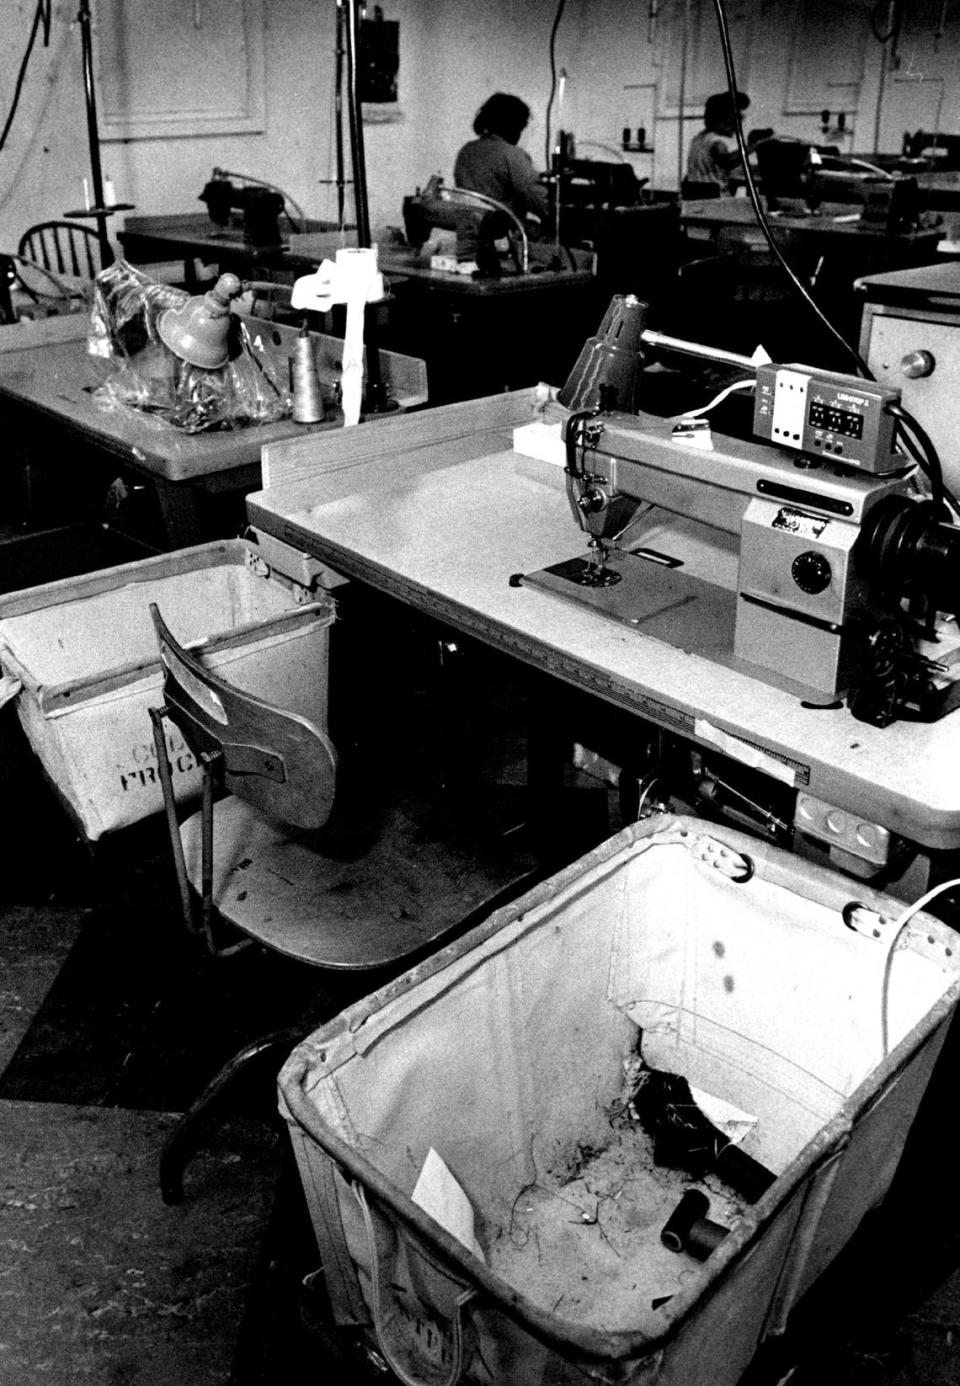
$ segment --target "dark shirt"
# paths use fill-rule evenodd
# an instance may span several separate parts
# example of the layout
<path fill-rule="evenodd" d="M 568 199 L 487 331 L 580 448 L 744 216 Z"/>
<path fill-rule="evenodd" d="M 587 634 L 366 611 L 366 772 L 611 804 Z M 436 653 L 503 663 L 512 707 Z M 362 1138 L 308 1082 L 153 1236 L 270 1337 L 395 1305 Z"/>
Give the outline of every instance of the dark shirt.
<path fill-rule="evenodd" d="M 522 220 L 527 211 L 546 219 L 548 208 L 546 191 L 539 183 L 531 158 L 524 150 L 496 135 L 487 134 L 465 144 L 458 153 L 454 168 L 454 185 L 480 193 L 506 205 Z"/>

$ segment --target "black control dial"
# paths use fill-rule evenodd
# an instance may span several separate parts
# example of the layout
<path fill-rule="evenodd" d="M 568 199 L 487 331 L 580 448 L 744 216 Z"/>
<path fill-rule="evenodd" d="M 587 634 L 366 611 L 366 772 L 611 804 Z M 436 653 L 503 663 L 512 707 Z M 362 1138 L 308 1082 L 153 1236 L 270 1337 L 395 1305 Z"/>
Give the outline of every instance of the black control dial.
<path fill-rule="evenodd" d="M 830 584 L 832 572 L 829 562 L 821 553 L 814 551 L 804 551 L 795 558 L 791 567 L 791 573 L 794 581 L 801 590 L 809 594 L 817 594 L 825 590 Z"/>

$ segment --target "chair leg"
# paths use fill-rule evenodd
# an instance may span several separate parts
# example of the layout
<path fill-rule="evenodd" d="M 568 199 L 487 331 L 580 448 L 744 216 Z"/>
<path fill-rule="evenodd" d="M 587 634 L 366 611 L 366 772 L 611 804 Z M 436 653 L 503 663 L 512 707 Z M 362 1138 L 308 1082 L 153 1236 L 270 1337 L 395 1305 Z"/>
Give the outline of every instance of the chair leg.
<path fill-rule="evenodd" d="M 160 1159 L 160 1183 L 162 1199 L 168 1206 L 180 1203 L 184 1197 L 183 1178 L 187 1164 L 198 1149 L 211 1109 L 231 1083 L 253 1063 L 278 1048 L 288 1053 L 304 1036 L 304 1027 L 300 1025 L 288 1027 L 257 1039 L 240 1050 L 219 1069 L 177 1124 L 164 1146 Z"/>
<path fill-rule="evenodd" d="M 174 864 L 182 914 L 187 928 L 191 933 L 196 932 L 189 884 L 177 817 L 171 769 L 168 758 L 164 728 L 165 709 L 152 707 L 148 710 L 151 719 L 160 780 L 163 793 L 164 809 Z"/>

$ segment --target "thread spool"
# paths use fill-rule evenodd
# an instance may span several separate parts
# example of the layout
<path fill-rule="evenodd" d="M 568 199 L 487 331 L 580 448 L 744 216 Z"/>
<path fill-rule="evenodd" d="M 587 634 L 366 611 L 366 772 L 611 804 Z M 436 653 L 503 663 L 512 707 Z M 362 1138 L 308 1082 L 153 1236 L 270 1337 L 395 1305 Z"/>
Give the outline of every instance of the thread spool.
<path fill-rule="evenodd" d="M 687 1254 L 698 1260 L 706 1260 L 727 1234 L 729 1229 L 709 1219 L 706 1215 L 709 1210 L 709 1200 L 700 1190 L 691 1189 L 686 1191 L 661 1231 L 661 1243 L 671 1251 Z"/>
<path fill-rule="evenodd" d="M 321 422 L 324 416 L 324 408 L 314 349 L 314 343 L 308 332 L 304 331 L 297 336 L 292 363 L 292 416 L 295 422 L 307 424 Z"/>

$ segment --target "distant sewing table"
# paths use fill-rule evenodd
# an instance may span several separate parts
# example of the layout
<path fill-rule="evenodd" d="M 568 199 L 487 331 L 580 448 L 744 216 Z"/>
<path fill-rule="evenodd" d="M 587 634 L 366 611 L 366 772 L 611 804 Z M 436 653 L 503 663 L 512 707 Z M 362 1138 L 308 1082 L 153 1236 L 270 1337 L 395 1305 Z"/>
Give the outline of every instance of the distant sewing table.
<path fill-rule="evenodd" d="M 875 155 L 871 152 L 850 155 L 892 173 L 895 177 L 912 178 L 917 184 L 920 205 L 924 210 L 960 211 L 960 169 L 936 167 L 930 160 L 907 158 L 901 154 L 883 154 Z"/>
<path fill-rule="evenodd" d="M 97 402 L 93 392 L 104 381 L 105 371 L 86 351 L 88 314 L 75 314 L 70 317 L 0 329 L 0 333 L 16 334 L 23 344 L 13 351 L 0 348 L 0 418 L 27 454 L 57 465 L 70 475 L 78 447 L 154 484 L 162 517 L 164 547 L 172 549 L 214 537 L 204 530 L 200 497 L 252 490 L 260 484 L 260 458 L 262 445 L 308 431 L 340 427 L 335 422 L 301 425 L 288 418 L 229 431 L 190 433 L 128 406 L 110 408 Z M 422 362 L 381 351 L 382 378 L 400 409 L 422 405 L 426 399 L 426 377 Z M 296 329 L 248 318 L 248 325 L 270 334 L 273 347 L 291 352 Z M 319 337 L 335 354 L 342 350 L 342 341 Z"/>
<path fill-rule="evenodd" d="M 127 217 L 117 236 L 125 258 L 134 265 L 147 265 L 184 259 L 184 284 L 192 289 L 198 284 L 194 260 L 248 277 L 255 267 L 274 272 L 294 265 L 300 268 L 305 262 L 291 255 L 291 244 L 297 244 L 297 234 L 283 229 L 278 244 L 266 245 L 252 241 L 245 235 L 241 219 L 233 218 L 228 226 L 218 226 L 205 212 Z M 320 238 L 336 237 L 337 224 L 325 221 L 309 221 L 309 234 Z M 306 263 L 314 266 L 318 261 L 308 259 Z"/>
<path fill-rule="evenodd" d="M 960 712 L 928 726 L 902 721 L 882 729 L 855 720 L 845 708 L 808 708 L 796 697 L 739 671 L 612 622 L 575 603 L 510 579 L 585 553 L 585 539 L 571 516 L 560 465 L 517 455 L 512 449 L 513 426 L 531 421 L 534 391 L 522 391 L 398 418 L 347 439 L 322 437 L 269 445 L 264 452 L 264 489 L 247 497 L 247 516 L 259 530 L 521 662 L 694 744 L 762 772 L 833 811 L 838 832 L 888 830 L 919 846 L 923 873 L 930 853 L 960 847 Z M 689 572 L 705 562 L 707 578 L 737 560 L 720 549 L 690 562 Z M 657 533 L 643 539 L 657 548 Z"/>
<path fill-rule="evenodd" d="M 423 265 L 413 250 L 388 245 L 380 248 L 380 269 L 397 278 L 387 340 L 392 347 L 427 361 L 432 402 L 441 404 L 533 384 L 538 380 L 563 380 L 570 371 L 585 337 L 595 330 L 602 308 L 598 305 L 596 283 L 590 268 L 551 268 L 542 261 L 523 274 L 505 259 L 501 277 L 464 275 Z"/>
<path fill-rule="evenodd" d="M 767 219 L 774 233 L 782 231 L 801 243 L 809 242 L 819 251 L 841 255 L 850 263 L 870 265 L 862 273 L 870 273 L 928 263 L 936 258 L 936 246 L 943 233 L 937 227 L 890 233 L 881 227 L 863 224 L 857 205 L 835 204 L 807 216 L 767 210 Z M 681 225 L 688 229 L 702 229 L 715 233 L 727 228 L 760 228 L 750 202 L 745 196 L 683 201 L 680 215 Z"/>
<path fill-rule="evenodd" d="M 860 302 L 853 288 L 855 281 L 863 276 L 935 262 L 942 228 L 927 228 L 895 233 L 861 222 L 861 208 L 855 204 L 823 204 L 816 214 L 805 215 L 769 210 L 766 217 L 781 254 L 837 330 L 852 346 L 859 330 Z M 738 274 L 748 299 L 754 282 L 765 283 L 772 277 L 783 293 L 788 279 L 774 262 L 749 199 L 733 196 L 683 202 L 680 215 L 681 225 L 690 237 L 707 237 L 719 250 L 731 254 L 740 267 Z"/>
<path fill-rule="evenodd" d="M 431 404 L 475 397 L 545 379 L 566 377 L 583 340 L 599 319 L 592 270 L 580 267 L 549 268 L 537 262 L 529 273 L 519 273 L 506 256 L 501 277 L 473 277 L 429 267 L 409 248 L 387 244 L 379 247 L 379 265 L 391 294 L 376 314 L 381 345 L 427 362 Z M 303 234 L 285 232 L 278 246 L 257 246 L 244 237 L 242 226 L 218 227 L 203 213 L 183 215 L 128 217 L 118 237 L 126 259 L 139 266 L 183 258 L 187 284 L 195 283 L 194 258 L 240 275 L 284 282 L 314 270 L 323 258 L 332 258 L 341 238 L 332 224 L 310 223 L 316 229 Z M 338 331 L 335 315 L 322 318 L 324 331 Z"/>

